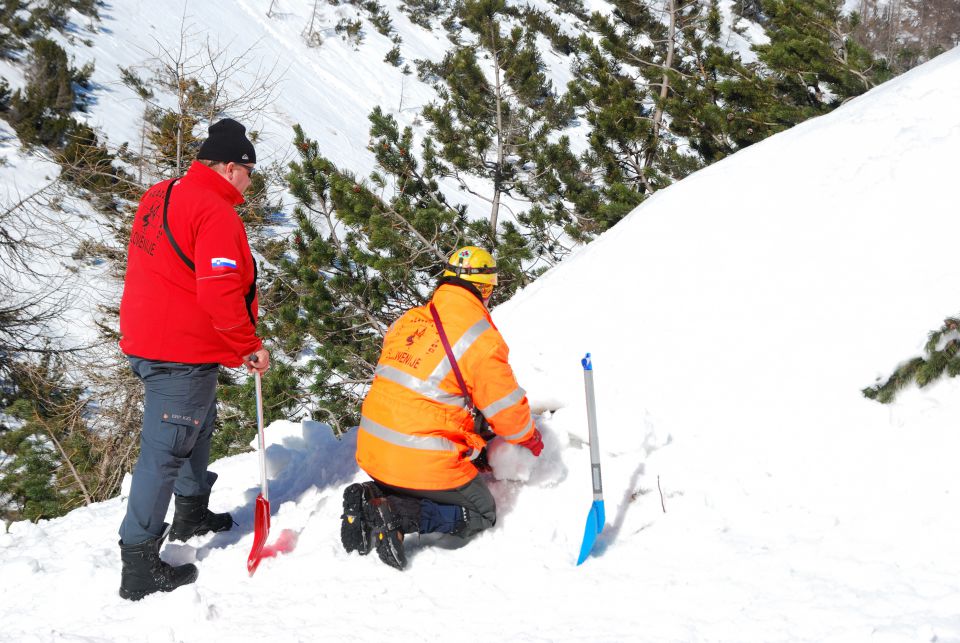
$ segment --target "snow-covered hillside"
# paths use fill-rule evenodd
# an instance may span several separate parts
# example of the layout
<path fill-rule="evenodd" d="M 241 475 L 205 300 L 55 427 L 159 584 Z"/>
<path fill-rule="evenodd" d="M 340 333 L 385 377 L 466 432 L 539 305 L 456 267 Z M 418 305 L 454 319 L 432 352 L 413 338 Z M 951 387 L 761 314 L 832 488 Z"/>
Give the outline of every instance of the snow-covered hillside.
<path fill-rule="evenodd" d="M 546 450 L 535 462 L 505 446 L 494 459 L 504 480 L 491 482 L 501 511 L 497 526 L 461 549 L 453 541 L 409 538 L 410 567 L 401 574 L 370 557 L 346 556 L 339 546 L 340 494 L 345 483 L 361 478 L 352 459 L 352 435 L 338 443 L 322 424 L 278 422 L 268 428 L 273 517 L 272 545 L 282 552 L 248 579 L 244 563 L 252 538 L 252 504 L 258 485 L 256 453 L 213 463 L 221 476 L 211 504 L 233 512 L 239 524 L 233 531 L 164 548 L 169 561 L 199 561 L 198 583 L 132 604 L 117 597 L 120 565 L 115 533 L 125 507 L 122 497 L 40 524 L 16 523 L 0 539 L 0 639 L 12 641 L 113 641 L 516 640 L 940 641 L 960 639 L 960 501 L 955 459 L 960 445 L 960 385 L 953 380 L 906 394 L 890 408 L 865 400 L 858 391 L 921 348 L 926 331 L 957 310 L 955 159 L 960 143 L 960 51 L 953 51 L 816 120 L 754 146 L 657 194 L 619 225 L 494 312 L 510 346 L 520 381 L 543 416 Z M 581 568 L 574 565 L 591 496 L 580 356 L 593 352 L 608 523 L 594 554 Z"/>
<path fill-rule="evenodd" d="M 290 0 L 220 0 L 201 2 L 186 0 L 162 6 L 148 0 L 126 0 L 100 6 L 98 23 L 73 10 L 65 33 L 50 31 L 47 35 L 65 48 L 77 68 L 94 63 L 86 109 L 72 116 L 93 128 L 112 151 L 124 146 L 139 150 L 144 143 L 144 111 L 153 107 L 175 108 L 177 98 L 156 79 L 159 69 L 182 65 L 184 75 L 211 83 L 219 75 L 226 102 L 241 101 L 230 113 L 256 134 L 259 165 L 286 171 L 288 162 L 296 159 L 293 126 L 299 123 L 327 159 L 364 180 L 376 165 L 369 149 L 369 115 L 375 106 L 396 119 L 400 128 L 413 127 L 418 145 L 427 128 L 421 110 L 437 97 L 434 88 L 418 79 L 416 60 L 440 61 L 452 45 L 437 19 L 431 31 L 413 23 L 398 1 L 384 4 L 402 55 L 399 68 L 383 61 L 395 42 L 376 30 L 359 4 L 336 5 Z M 66 330 L 68 346 L 95 342 L 98 305 L 114 306 L 120 295 L 118 283 L 102 279 L 103 266 L 70 259 L 81 239 L 112 244 L 111 231 L 88 203 L 71 196 L 59 218 L 59 225 L 78 233 L 63 236 L 56 269 L 66 265 L 73 274 L 68 289 L 88 291 L 85 297 L 74 299 Z M 52 182 L 62 171 L 50 154 L 38 147 L 27 154 L 9 124 L 0 120 L 0 204 L 6 207 Z M 489 213 L 490 203 L 448 181 L 442 185 L 453 203 L 462 204 L 477 218 Z M 573 58 L 547 49 L 545 62 L 556 90 L 565 91 Z M 8 82 L 12 90 L 23 89 L 27 81 L 22 65 L 0 58 L 0 77 Z M 339 21 L 361 19 L 363 36 L 359 44 L 336 31 Z M 154 96 L 147 102 L 123 79 L 128 72 L 148 85 Z M 578 150 L 584 149 L 588 127 L 582 122 L 566 130 Z M 568 33 L 582 30 L 575 17 L 558 13 L 557 20 Z M 312 23 L 323 45 L 309 46 L 302 34 Z M 505 210 L 516 213 L 530 206 L 504 195 Z M 279 200 L 286 215 L 290 212 L 293 198 L 281 191 L 270 196 Z M 472 176 L 470 183 L 482 193 L 484 180 Z M 745 48 L 741 37 L 731 34 L 738 47 Z M 204 138 L 205 123 L 194 133 Z M 596 8 L 606 7 L 604 0 L 595 0 Z M 242 102 L 249 93 L 251 104 Z"/>

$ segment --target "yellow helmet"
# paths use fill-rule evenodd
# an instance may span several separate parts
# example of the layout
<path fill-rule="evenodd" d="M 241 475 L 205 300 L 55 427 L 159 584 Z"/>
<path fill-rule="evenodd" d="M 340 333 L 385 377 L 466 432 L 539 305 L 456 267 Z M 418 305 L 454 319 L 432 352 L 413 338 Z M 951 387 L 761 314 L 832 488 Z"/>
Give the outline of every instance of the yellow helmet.
<path fill-rule="evenodd" d="M 450 255 L 443 273 L 443 277 L 454 276 L 476 284 L 485 299 L 489 298 L 494 286 L 498 284 L 496 261 L 488 251 L 475 246 L 467 246 L 459 249 Z"/>

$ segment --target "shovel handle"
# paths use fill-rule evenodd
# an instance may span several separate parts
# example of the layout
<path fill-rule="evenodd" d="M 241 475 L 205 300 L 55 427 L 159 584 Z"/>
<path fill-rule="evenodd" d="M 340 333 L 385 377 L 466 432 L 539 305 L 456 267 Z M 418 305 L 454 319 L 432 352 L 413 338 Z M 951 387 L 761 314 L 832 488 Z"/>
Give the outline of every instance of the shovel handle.
<path fill-rule="evenodd" d="M 585 390 L 587 411 L 592 477 L 594 501 L 603 501 L 600 463 L 600 456 L 597 427 L 595 395 L 593 381 L 593 371 L 591 354 L 587 353 L 582 360 L 584 371 Z"/>
<path fill-rule="evenodd" d="M 260 473 L 261 479 L 261 492 L 264 499 L 268 501 L 268 488 L 266 472 L 265 447 L 262 395 L 261 375 L 259 371 L 255 371 L 256 404 L 258 428 Z M 256 361 L 255 356 L 251 356 L 251 361 Z"/>

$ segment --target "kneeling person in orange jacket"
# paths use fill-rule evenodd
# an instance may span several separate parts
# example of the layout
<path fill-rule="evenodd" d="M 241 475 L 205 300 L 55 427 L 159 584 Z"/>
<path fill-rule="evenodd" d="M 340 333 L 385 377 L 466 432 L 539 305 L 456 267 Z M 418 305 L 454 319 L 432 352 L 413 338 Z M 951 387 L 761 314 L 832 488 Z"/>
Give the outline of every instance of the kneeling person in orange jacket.
<path fill-rule="evenodd" d="M 540 434 L 534 424 L 524 390 L 518 385 L 508 360 L 508 346 L 493 323 L 486 305 L 497 282 L 496 262 L 488 251 L 470 245 L 452 254 L 429 304 L 409 310 L 388 329 L 371 388 L 364 401 L 358 435 L 356 459 L 361 468 L 373 478 L 373 482 L 349 485 L 344 491 L 341 536 L 344 549 L 366 555 L 375 546 L 382 561 L 401 570 L 406 564 L 402 534 L 439 532 L 467 538 L 496 524 L 496 506 L 492 495 L 480 479 L 475 461 L 487 443 L 475 428 L 473 407 L 492 431 L 492 436 L 523 446 L 538 456 L 543 446 Z"/>

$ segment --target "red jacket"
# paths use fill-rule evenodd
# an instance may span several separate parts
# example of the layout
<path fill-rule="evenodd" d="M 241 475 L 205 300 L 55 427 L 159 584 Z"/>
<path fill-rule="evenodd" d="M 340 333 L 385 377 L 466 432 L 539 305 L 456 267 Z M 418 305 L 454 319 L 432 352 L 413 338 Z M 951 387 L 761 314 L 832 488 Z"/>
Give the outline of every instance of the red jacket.
<path fill-rule="evenodd" d="M 244 357 L 261 348 L 262 343 L 255 333 L 258 305 L 256 291 L 256 269 L 242 222 L 233 207 L 243 203 L 243 197 L 227 180 L 205 165 L 194 161 L 184 177 L 176 181 L 170 192 L 167 219 L 170 233 L 184 257 L 179 256 L 164 231 L 164 200 L 172 180 L 159 183 L 148 190 L 141 200 L 132 229 L 123 297 L 120 308 L 121 350 L 128 355 L 149 359 L 187 363 L 218 363 L 231 367 L 240 366 Z M 194 264 L 195 270 L 187 266 L 187 259 Z"/>

